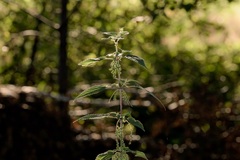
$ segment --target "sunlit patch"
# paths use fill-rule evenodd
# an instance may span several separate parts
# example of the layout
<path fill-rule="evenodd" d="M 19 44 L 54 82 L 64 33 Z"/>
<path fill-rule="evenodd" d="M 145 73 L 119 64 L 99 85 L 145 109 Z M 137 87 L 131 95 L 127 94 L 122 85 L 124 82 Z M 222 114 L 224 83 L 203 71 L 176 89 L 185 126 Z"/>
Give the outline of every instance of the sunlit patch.
<path fill-rule="evenodd" d="M 5 46 L 2 47 L 2 52 L 8 52 L 9 51 L 9 47 Z"/>
<path fill-rule="evenodd" d="M 240 137 L 236 137 L 236 142 L 239 143 L 240 143 Z"/>
<path fill-rule="evenodd" d="M 174 102 L 170 104 L 169 103 L 168 108 L 169 110 L 173 110 L 177 108 L 178 107 L 178 103 L 176 102 Z"/>

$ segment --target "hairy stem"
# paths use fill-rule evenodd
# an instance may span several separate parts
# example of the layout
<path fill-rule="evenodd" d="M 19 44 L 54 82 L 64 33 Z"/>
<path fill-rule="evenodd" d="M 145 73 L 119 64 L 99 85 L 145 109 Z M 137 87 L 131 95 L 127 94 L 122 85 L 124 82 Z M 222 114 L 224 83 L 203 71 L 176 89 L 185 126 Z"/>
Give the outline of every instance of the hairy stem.
<path fill-rule="evenodd" d="M 120 120 L 120 136 L 119 134 L 120 142 L 120 147 L 121 159 L 123 155 L 123 153 L 122 155 L 123 151 L 123 147 L 125 147 L 124 140 L 123 125 L 124 127 L 123 120 L 123 98 L 122 91 L 121 76 L 121 65 L 119 65 L 120 68 L 117 69 L 117 78 L 119 89 L 119 106 L 120 118 L 119 122 Z M 119 42 L 118 38 L 115 42 L 115 49 L 116 57 L 115 57 L 118 64 L 120 64 L 120 59 L 122 59 L 118 57 L 118 40 Z"/>

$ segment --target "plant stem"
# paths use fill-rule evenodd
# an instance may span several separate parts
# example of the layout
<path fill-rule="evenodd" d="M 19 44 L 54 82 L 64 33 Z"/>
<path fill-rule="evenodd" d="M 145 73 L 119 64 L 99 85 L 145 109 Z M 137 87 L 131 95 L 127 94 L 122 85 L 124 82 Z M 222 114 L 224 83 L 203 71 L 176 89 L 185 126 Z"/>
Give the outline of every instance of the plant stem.
<path fill-rule="evenodd" d="M 122 110 L 123 106 L 122 101 L 122 93 L 121 78 L 121 69 L 120 67 L 117 71 L 118 73 L 118 77 L 117 77 L 119 89 L 119 98 L 120 112 L 120 118 L 122 118 Z M 118 40 L 115 40 L 114 44 L 115 42 L 115 50 L 116 56 L 115 57 L 117 61 L 117 63 L 121 64 L 119 63 L 120 59 L 118 59 Z"/>
<path fill-rule="evenodd" d="M 120 147 L 121 149 L 124 145 L 123 137 L 124 139 L 123 132 L 123 110 L 122 112 L 123 108 L 123 104 L 122 93 L 122 86 L 120 86 L 120 87 L 119 92 L 119 100 L 120 114 L 120 128 L 121 132 L 120 141 Z M 120 73 L 118 73 L 118 81 L 119 85 L 120 85 L 122 84 L 120 84 L 120 80 L 121 78 Z"/>
<path fill-rule="evenodd" d="M 123 122 L 123 97 L 122 92 L 121 75 L 121 65 L 119 65 L 119 68 L 117 70 L 117 78 L 119 89 L 119 104 L 120 120 L 120 146 L 121 160 L 123 157 L 123 147 L 125 147 L 124 140 L 123 125 L 124 127 Z M 118 41 L 120 40 L 116 39 L 114 43 L 115 43 L 115 51 L 116 55 L 115 57 L 118 64 L 120 64 L 120 59 L 122 59 L 118 57 Z"/>

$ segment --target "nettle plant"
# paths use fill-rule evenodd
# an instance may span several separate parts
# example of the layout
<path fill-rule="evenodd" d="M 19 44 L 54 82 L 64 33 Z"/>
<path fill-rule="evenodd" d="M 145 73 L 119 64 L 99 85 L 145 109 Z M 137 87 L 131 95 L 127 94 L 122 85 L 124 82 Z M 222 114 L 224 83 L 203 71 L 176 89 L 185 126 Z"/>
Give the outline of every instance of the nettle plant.
<path fill-rule="evenodd" d="M 128 79 L 124 79 L 122 76 L 122 69 L 121 60 L 124 58 L 135 62 L 145 69 L 147 68 L 143 59 L 135 55 L 132 55 L 130 50 L 124 50 L 119 47 L 119 41 L 124 39 L 124 36 L 130 34 L 122 28 L 117 32 L 104 32 L 103 34 L 107 36 L 107 38 L 102 38 L 112 41 L 115 47 L 115 52 L 96 58 L 91 58 L 83 61 L 79 63 L 80 66 L 85 67 L 92 66 L 96 64 L 97 62 L 107 60 L 105 61 L 110 61 L 110 71 L 115 82 L 109 85 L 103 84 L 93 86 L 85 90 L 79 94 L 76 98 L 77 99 L 97 94 L 106 90 L 110 89 L 114 91 L 108 101 L 115 100 L 119 100 L 119 112 L 112 112 L 100 114 L 88 114 L 77 119 L 77 121 L 88 120 L 94 120 L 98 119 L 109 118 L 116 119 L 116 126 L 115 130 L 116 142 L 116 149 L 107 151 L 98 155 L 95 160 L 129 160 L 128 153 L 133 154 L 137 157 L 140 157 L 147 160 L 146 156 L 143 152 L 139 151 L 134 151 L 127 147 L 124 140 L 125 138 L 124 127 L 129 124 L 139 128 L 144 131 L 144 127 L 142 123 L 138 120 L 132 117 L 130 110 L 124 111 L 123 109 L 124 105 L 128 106 L 132 106 L 129 99 L 126 89 L 129 88 L 133 88 L 142 89 L 149 93 L 161 103 L 159 99 L 154 95 L 141 86 L 139 84 L 136 80 Z"/>

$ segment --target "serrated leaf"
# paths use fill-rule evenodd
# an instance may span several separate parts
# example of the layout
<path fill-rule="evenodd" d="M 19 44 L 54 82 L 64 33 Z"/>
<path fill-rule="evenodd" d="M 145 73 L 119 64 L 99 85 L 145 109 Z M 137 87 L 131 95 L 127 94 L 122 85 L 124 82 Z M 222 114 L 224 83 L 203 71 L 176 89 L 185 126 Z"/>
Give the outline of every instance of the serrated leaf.
<path fill-rule="evenodd" d="M 135 151 L 135 157 L 139 157 L 144 159 L 147 160 L 148 160 L 145 154 L 146 153 L 144 153 L 140 151 Z"/>
<path fill-rule="evenodd" d="M 96 64 L 96 63 L 105 59 L 107 58 L 104 56 L 103 57 L 93 58 L 87 59 L 79 63 L 78 65 L 85 67 L 92 66 Z"/>
<path fill-rule="evenodd" d="M 110 113 L 100 114 L 88 114 L 77 119 L 76 121 L 85 120 L 102 119 L 105 118 L 111 118 L 118 119 L 119 117 L 119 113 L 115 112 L 108 112 Z"/>
<path fill-rule="evenodd" d="M 98 155 L 95 160 L 110 160 L 115 153 L 115 150 L 109 150 L 105 152 Z"/>
<path fill-rule="evenodd" d="M 139 64 L 141 66 L 145 68 L 147 68 L 143 59 L 137 56 L 129 54 L 125 55 L 124 56 L 124 57 Z"/>
<path fill-rule="evenodd" d="M 166 107 L 165 106 L 158 97 L 157 97 L 151 92 L 144 88 L 140 85 L 139 84 L 137 81 L 133 80 L 128 80 L 128 87 L 136 88 L 141 89 L 145 91 L 158 101 L 163 107 L 166 111 Z"/>
<path fill-rule="evenodd" d="M 107 89 L 107 86 L 105 85 L 95 85 L 97 86 L 93 86 L 85 90 L 79 94 L 76 98 L 77 100 L 77 98 L 81 98 L 96 94 L 101 92 Z"/>
<path fill-rule="evenodd" d="M 126 117 L 127 121 L 134 126 L 139 128 L 143 130 L 144 132 L 145 130 L 143 124 L 138 120 L 137 120 L 131 116 L 127 116 L 129 117 Z"/>
<path fill-rule="evenodd" d="M 117 34 L 117 32 L 103 32 L 103 34 L 112 36 L 116 36 Z"/>

